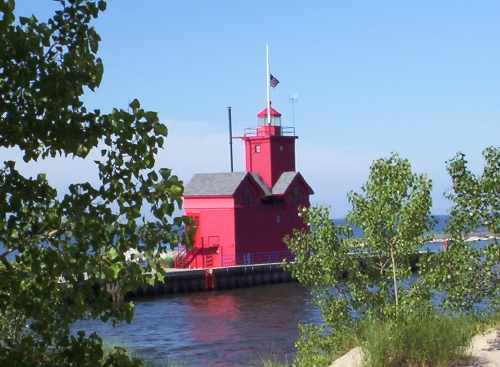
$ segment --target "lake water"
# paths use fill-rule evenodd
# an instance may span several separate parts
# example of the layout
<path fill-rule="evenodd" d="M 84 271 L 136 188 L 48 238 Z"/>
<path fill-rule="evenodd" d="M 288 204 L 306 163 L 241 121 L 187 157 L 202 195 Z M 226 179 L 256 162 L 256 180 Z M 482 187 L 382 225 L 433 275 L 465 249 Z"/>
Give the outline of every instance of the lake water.
<path fill-rule="evenodd" d="M 297 325 L 299 321 L 316 323 L 320 323 L 320 314 L 318 309 L 312 305 L 309 290 L 298 283 L 284 283 L 232 290 L 160 296 L 155 298 L 134 300 L 136 307 L 135 316 L 131 324 L 120 324 L 115 327 L 95 321 L 78 322 L 73 330 L 96 331 L 104 339 L 128 346 L 137 353 L 161 365 L 176 361 L 185 366 L 235 366 L 248 364 L 257 361 L 261 357 L 272 353 L 291 362 L 295 349 L 294 344 L 299 335 Z"/>

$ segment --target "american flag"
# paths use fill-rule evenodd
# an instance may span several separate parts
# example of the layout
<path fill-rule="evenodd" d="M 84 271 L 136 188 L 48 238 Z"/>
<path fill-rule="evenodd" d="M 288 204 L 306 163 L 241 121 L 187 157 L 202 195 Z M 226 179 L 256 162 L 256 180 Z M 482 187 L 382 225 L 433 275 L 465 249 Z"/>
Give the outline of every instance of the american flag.
<path fill-rule="evenodd" d="M 274 88 L 276 87 L 279 82 L 271 73 L 270 75 L 270 86 Z"/>

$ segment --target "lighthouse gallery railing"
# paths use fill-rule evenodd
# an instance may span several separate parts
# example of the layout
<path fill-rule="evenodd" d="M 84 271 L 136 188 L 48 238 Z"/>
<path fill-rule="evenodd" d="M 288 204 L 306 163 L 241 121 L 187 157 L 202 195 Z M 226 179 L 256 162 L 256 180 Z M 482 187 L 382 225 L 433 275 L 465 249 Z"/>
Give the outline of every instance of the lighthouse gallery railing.
<path fill-rule="evenodd" d="M 252 265 L 255 264 L 276 263 L 293 261 L 295 257 L 290 250 L 281 250 L 283 251 L 260 252 L 248 253 L 232 255 L 222 255 L 222 266 Z"/>
<path fill-rule="evenodd" d="M 278 126 L 279 130 L 279 135 L 284 136 L 295 136 L 295 128 L 293 127 Z M 251 127 L 249 128 L 245 128 L 244 131 L 244 136 L 247 137 L 254 137 L 259 136 L 259 128 L 257 127 Z"/>

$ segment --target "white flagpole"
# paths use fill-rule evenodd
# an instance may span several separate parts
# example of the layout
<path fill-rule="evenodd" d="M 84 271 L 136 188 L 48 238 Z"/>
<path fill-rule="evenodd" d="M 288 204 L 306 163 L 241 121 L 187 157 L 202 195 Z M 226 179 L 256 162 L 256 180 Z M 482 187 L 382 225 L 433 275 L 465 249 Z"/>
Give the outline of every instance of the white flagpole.
<path fill-rule="evenodd" d="M 268 50 L 268 46 L 266 43 L 266 69 L 267 73 L 266 77 L 267 87 L 267 118 L 268 124 L 269 126 L 271 122 L 270 117 L 270 80 L 269 61 Z"/>

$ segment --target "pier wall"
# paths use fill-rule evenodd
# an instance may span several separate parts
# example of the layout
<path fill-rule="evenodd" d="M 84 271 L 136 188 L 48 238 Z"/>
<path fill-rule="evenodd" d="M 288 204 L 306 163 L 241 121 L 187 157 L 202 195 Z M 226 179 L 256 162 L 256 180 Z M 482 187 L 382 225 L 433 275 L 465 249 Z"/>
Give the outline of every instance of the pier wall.
<path fill-rule="evenodd" d="M 230 289 L 277 283 L 297 281 L 292 277 L 291 272 L 286 271 L 281 267 L 281 263 L 272 263 L 270 264 L 246 265 L 219 268 L 203 269 L 168 269 L 163 281 L 157 282 L 154 286 L 150 285 L 144 286 L 136 291 L 127 293 L 124 299 L 129 299 L 137 297 L 150 296 L 165 294 L 196 292 Z"/>
<path fill-rule="evenodd" d="M 139 297 L 178 293 L 201 292 L 206 291 L 231 289 L 261 285 L 296 281 L 290 272 L 286 271 L 282 268 L 282 263 L 269 263 L 267 264 L 261 264 L 234 266 L 204 269 L 166 269 L 167 273 L 162 281 L 158 281 L 154 286 L 150 285 L 145 285 L 134 292 L 130 292 L 125 295 L 125 299 L 129 299 Z M 423 251 L 410 256 L 409 265 L 414 272 L 418 270 L 418 262 L 423 255 L 431 252 Z M 359 257 L 360 266 L 363 268 L 367 259 L 360 254 L 354 254 Z M 113 295 L 112 287 L 108 287 L 107 291 Z M 347 278 L 347 272 L 342 275 Z"/>

